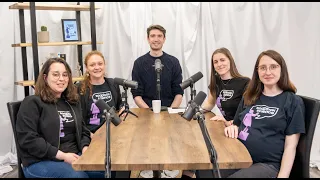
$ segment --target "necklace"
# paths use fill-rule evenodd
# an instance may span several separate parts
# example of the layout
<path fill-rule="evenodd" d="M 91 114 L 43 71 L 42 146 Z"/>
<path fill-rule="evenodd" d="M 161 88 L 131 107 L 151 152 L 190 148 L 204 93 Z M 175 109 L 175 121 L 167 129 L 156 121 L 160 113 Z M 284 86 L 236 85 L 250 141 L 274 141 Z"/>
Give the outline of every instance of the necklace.
<path fill-rule="evenodd" d="M 221 78 L 220 79 L 221 81 L 224 86 L 225 86 L 230 82 L 232 78 L 228 80 L 226 84 L 225 84 Z"/>

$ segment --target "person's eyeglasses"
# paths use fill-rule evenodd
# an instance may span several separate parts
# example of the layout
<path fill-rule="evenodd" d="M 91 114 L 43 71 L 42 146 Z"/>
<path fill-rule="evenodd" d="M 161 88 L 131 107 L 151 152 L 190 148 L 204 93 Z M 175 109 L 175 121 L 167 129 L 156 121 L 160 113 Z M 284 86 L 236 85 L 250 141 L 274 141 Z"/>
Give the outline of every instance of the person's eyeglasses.
<path fill-rule="evenodd" d="M 276 69 L 280 67 L 281 66 L 276 64 L 272 64 L 268 67 L 264 65 L 260 66 L 258 66 L 258 71 L 262 72 L 266 72 L 268 68 L 270 72 L 274 72 Z"/>
<path fill-rule="evenodd" d="M 58 81 L 61 76 L 62 76 L 64 80 L 68 80 L 69 78 L 69 76 L 67 72 L 62 73 L 62 74 L 59 72 L 53 72 L 51 73 L 52 75 L 53 80 Z"/>

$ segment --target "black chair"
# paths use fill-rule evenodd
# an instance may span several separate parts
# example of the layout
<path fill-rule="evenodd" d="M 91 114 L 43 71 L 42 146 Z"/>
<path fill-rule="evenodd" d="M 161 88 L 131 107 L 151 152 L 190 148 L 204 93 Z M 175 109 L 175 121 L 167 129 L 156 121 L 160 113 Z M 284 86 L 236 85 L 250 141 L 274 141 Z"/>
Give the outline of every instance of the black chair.
<path fill-rule="evenodd" d="M 310 170 L 309 172 L 310 166 L 309 167 L 310 161 L 310 156 L 315 128 L 316 128 L 317 120 L 319 115 L 320 107 L 320 100 L 304 96 L 299 96 L 303 99 L 305 106 L 305 123 L 306 133 L 301 135 L 299 141 L 296 152 L 296 156 L 294 162 L 290 175 L 290 178 L 310 178 Z"/>
<path fill-rule="evenodd" d="M 25 178 L 22 168 L 21 160 L 20 155 L 20 150 L 19 145 L 17 140 L 16 129 L 16 121 L 18 112 L 22 101 L 18 101 L 14 102 L 8 102 L 7 105 L 8 110 L 10 118 L 13 131 L 16 147 L 17 154 L 18 166 L 17 164 L 18 172 L 18 177 L 21 178 Z"/>

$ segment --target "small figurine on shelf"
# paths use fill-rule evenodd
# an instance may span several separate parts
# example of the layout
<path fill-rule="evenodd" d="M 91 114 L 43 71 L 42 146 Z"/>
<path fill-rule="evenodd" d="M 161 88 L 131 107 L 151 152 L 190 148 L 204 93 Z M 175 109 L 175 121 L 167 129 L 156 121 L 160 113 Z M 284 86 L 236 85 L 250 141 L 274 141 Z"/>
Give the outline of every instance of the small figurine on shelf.
<path fill-rule="evenodd" d="M 58 57 L 59 57 L 65 60 L 66 62 L 66 54 L 64 54 L 58 53 Z"/>
<path fill-rule="evenodd" d="M 40 66 L 40 68 L 41 70 L 44 63 L 43 61 Z"/>
<path fill-rule="evenodd" d="M 81 69 L 81 65 L 80 67 L 79 61 L 75 70 L 76 70 L 75 76 L 76 74 L 77 77 L 81 77 L 83 75 Z"/>

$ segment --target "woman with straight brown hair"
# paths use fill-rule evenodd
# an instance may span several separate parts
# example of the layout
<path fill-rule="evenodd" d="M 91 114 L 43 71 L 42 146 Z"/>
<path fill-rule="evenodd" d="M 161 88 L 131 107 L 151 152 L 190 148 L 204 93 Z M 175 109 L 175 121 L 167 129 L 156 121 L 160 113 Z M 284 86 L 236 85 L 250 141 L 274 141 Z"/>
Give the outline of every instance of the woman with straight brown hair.
<path fill-rule="evenodd" d="M 208 94 L 208 98 L 202 105 L 203 110 L 211 111 L 216 104 L 223 116 L 217 115 L 209 120 L 220 120 L 224 121 L 226 126 L 231 125 L 236 111 L 239 103 L 242 97 L 244 91 L 250 79 L 241 75 L 238 71 L 234 60 L 229 50 L 223 47 L 215 50 L 212 55 L 211 64 L 211 78 L 209 87 L 210 91 Z"/>
<path fill-rule="evenodd" d="M 247 148 L 253 160 L 253 166 L 238 171 L 228 177 L 249 178 L 288 178 L 295 158 L 297 144 L 301 133 L 305 133 L 305 122 L 304 124 L 305 109 L 304 104 L 301 98 L 295 94 L 296 90 L 295 86 L 291 83 L 284 58 L 277 52 L 273 50 L 269 50 L 262 52 L 258 57 L 254 69 L 252 79 L 248 86 L 240 103 L 234 119 L 234 125 L 225 128 L 225 136 L 233 138 L 238 138 Z"/>
<path fill-rule="evenodd" d="M 211 78 L 209 87 L 210 91 L 208 94 L 208 98 L 202 105 L 202 109 L 205 111 L 211 111 L 216 104 L 222 115 L 216 115 L 209 120 L 215 120 L 224 121 L 225 126 L 231 125 L 238 106 L 241 99 L 244 91 L 250 79 L 241 75 L 238 71 L 236 67 L 235 62 L 230 52 L 227 48 L 222 47 L 214 51 L 211 57 Z M 183 177 L 187 178 L 193 176 L 195 171 L 183 171 Z M 202 170 L 197 173 L 197 177 L 205 177 L 208 171 Z"/>

